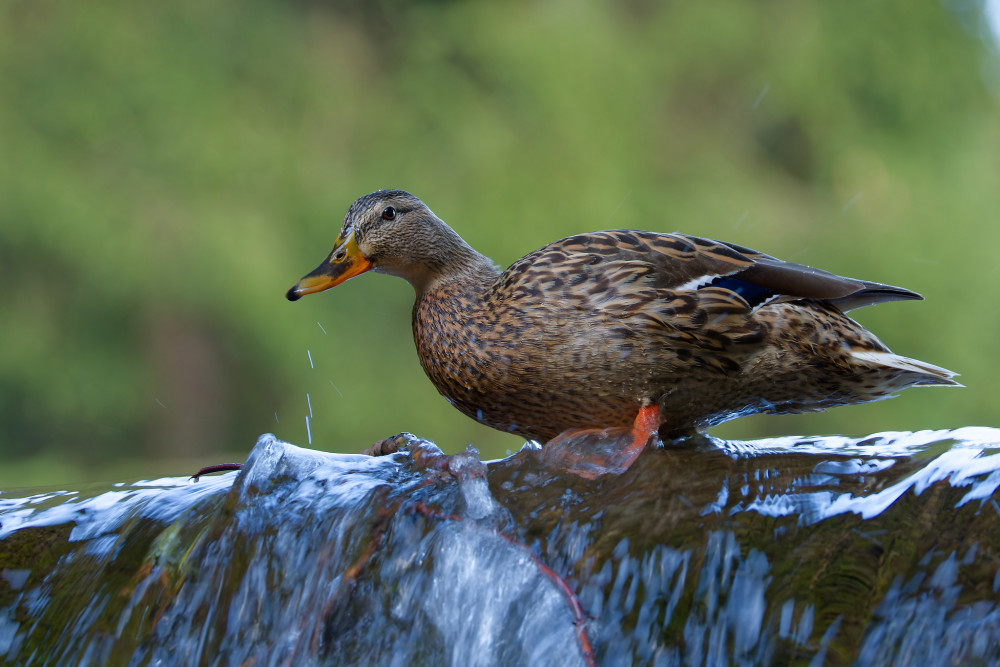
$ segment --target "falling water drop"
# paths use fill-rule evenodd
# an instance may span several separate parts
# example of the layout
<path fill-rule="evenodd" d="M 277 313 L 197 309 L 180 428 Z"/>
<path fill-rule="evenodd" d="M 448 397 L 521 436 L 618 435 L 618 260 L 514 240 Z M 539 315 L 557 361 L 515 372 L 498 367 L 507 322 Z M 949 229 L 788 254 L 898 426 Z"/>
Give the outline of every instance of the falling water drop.
<path fill-rule="evenodd" d="M 842 212 L 846 212 L 848 210 L 862 198 L 864 192 L 858 192 L 855 196 L 850 199 L 842 208 Z"/>
<path fill-rule="evenodd" d="M 766 84 L 753 103 L 752 108 L 755 109 L 759 106 L 768 92 L 770 88 L 770 84 Z"/>

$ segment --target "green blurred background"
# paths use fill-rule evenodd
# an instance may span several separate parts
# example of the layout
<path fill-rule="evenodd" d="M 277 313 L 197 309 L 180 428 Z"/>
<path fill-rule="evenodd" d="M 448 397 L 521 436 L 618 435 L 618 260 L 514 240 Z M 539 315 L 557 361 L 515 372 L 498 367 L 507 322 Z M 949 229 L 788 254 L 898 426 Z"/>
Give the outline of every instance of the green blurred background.
<path fill-rule="evenodd" d="M 890 304 L 854 314 L 896 351 L 959 371 L 968 389 L 916 389 L 891 402 L 839 409 L 823 415 L 742 418 L 714 431 L 724 437 L 748 438 L 795 433 L 851 433 L 997 424 L 1000 204 L 1000 79 L 996 46 L 977 0 L 856 2 L 560 2 L 306 2 L 177 0 L 170 2 L 8 0 L 0 5 L 0 487 L 188 474 L 201 465 L 243 458 L 262 432 L 308 447 L 305 417 L 312 406 L 311 447 L 353 453 L 392 433 L 409 430 L 456 452 L 472 441 L 490 458 L 521 447 L 521 440 L 477 425 L 450 407 L 421 373 L 410 337 L 411 288 L 399 280 L 372 274 L 292 305 L 282 294 L 329 252 L 346 208 L 356 197 L 379 188 L 405 188 L 423 199 L 475 247 L 503 265 L 552 240 L 586 230 L 628 227 L 712 236 L 843 274 L 907 287 L 925 294 L 927 302 Z"/>

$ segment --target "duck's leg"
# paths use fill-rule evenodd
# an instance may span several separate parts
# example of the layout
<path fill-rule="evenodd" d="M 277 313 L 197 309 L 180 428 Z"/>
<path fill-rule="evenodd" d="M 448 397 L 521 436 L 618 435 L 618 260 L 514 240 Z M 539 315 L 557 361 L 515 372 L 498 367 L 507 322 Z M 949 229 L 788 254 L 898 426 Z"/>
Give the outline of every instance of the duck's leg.
<path fill-rule="evenodd" d="M 629 467 L 645 448 L 653 436 L 657 435 L 661 420 L 658 405 L 650 404 L 642 407 L 636 417 L 631 430 L 632 440 L 622 453 L 628 457 L 628 461 L 625 467 Z"/>
<path fill-rule="evenodd" d="M 647 446 L 651 438 L 656 437 L 661 420 L 658 405 L 645 405 L 639 411 L 630 429 L 621 427 L 604 429 L 570 429 L 560 434 L 544 445 L 541 453 L 543 460 L 585 478 L 592 479 L 605 474 L 620 474 L 626 471 Z"/>

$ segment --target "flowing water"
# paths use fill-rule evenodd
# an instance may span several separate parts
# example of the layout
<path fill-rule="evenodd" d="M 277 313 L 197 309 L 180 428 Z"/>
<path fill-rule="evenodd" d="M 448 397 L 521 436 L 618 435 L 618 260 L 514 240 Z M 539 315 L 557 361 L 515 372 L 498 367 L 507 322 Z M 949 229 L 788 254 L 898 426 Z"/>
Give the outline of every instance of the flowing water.
<path fill-rule="evenodd" d="M 241 471 L 194 481 L 176 478 L 67 491 L 0 492 L 0 660 L 18 665 L 117 664 L 629 665 L 634 664 L 996 664 L 1000 658 L 1000 430 L 965 427 L 954 431 L 887 433 L 863 438 L 787 438 L 748 442 L 713 440 L 646 451 L 626 473 L 589 480 L 563 472 L 535 447 L 485 465 L 471 452 L 445 458 L 428 442 L 404 435 L 393 440 L 407 450 L 381 457 L 319 453 L 262 436 Z"/>

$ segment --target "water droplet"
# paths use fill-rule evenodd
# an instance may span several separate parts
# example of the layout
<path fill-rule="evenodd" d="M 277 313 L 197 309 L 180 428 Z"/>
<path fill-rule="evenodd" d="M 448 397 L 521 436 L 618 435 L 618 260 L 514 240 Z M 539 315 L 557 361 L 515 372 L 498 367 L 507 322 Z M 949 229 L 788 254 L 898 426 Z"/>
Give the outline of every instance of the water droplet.
<path fill-rule="evenodd" d="M 855 196 L 850 199 L 842 208 L 842 212 L 846 212 L 848 210 L 862 198 L 864 192 L 858 192 Z"/>
<path fill-rule="evenodd" d="M 770 84 L 766 84 L 753 103 L 752 108 L 756 109 L 769 91 L 770 87 Z"/>

